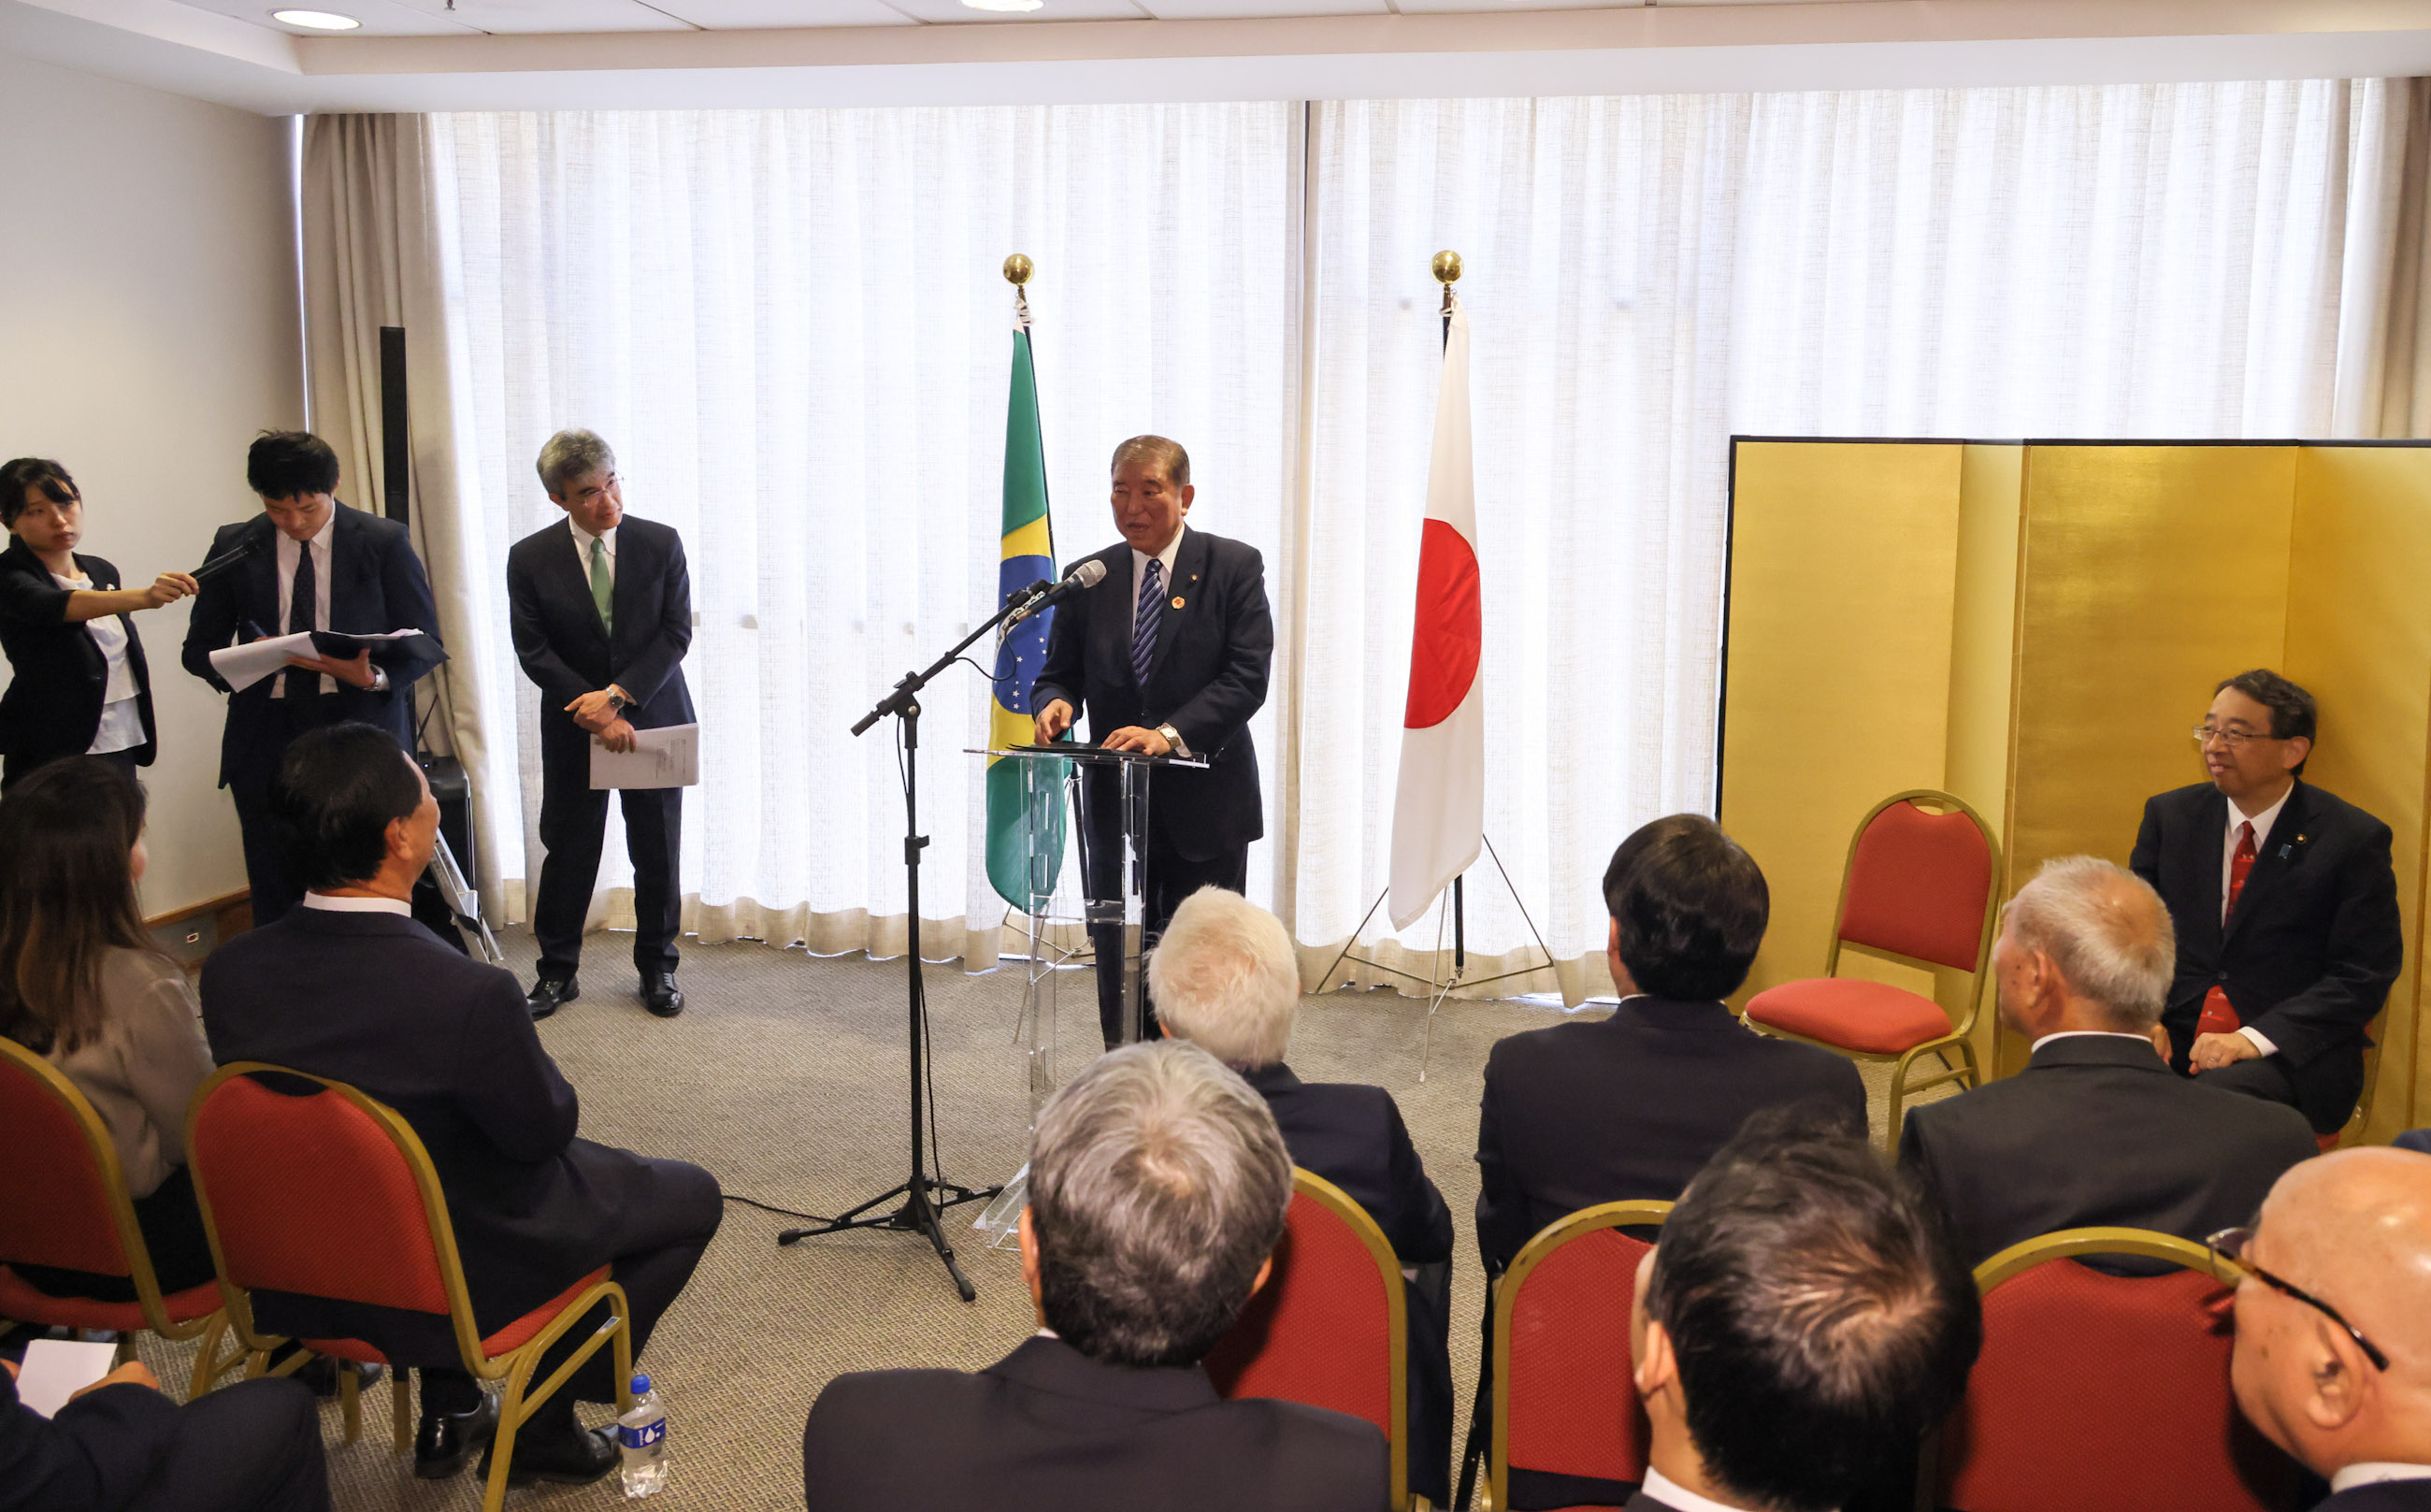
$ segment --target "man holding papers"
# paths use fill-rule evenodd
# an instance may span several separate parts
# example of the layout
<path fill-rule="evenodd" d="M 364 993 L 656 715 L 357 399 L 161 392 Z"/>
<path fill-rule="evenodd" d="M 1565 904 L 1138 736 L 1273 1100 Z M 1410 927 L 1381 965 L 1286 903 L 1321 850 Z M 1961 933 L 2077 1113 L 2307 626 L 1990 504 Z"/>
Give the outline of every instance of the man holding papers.
<path fill-rule="evenodd" d="M 385 728 L 410 751 L 415 748 L 412 682 L 444 660 L 431 590 L 403 525 L 346 506 L 332 497 L 340 477 L 337 456 L 324 441 L 305 432 L 265 432 L 252 444 L 247 462 L 247 483 L 262 500 L 263 513 L 215 532 L 180 658 L 186 670 L 229 696 L 219 781 L 231 792 L 239 815 L 255 925 L 273 923 L 297 903 L 303 890 L 293 882 L 266 812 L 270 781 L 290 742 L 308 730 L 354 720 Z M 283 670 L 238 685 L 211 657 L 235 643 L 315 631 L 382 638 L 399 630 L 418 631 L 339 657 L 311 651 L 283 659 Z"/>
<path fill-rule="evenodd" d="M 671 527 L 625 515 L 612 450 L 589 430 L 571 429 L 551 436 L 536 462 L 544 488 L 567 517 L 518 542 L 509 552 L 507 574 L 512 636 L 521 665 L 540 689 L 544 794 L 538 832 L 545 851 L 532 916 L 541 960 L 528 1000 L 533 1018 L 545 1018 L 579 995 L 577 967 L 604 838 L 609 791 L 594 785 L 594 740 L 612 753 L 634 750 L 637 732 L 692 724 L 696 716 L 680 664 L 693 633 L 688 570 L 679 536 Z M 622 788 L 629 853 L 634 869 L 635 956 L 645 1007 L 661 1017 L 679 1015 L 685 1000 L 676 984 L 681 788 L 673 786 Z"/>

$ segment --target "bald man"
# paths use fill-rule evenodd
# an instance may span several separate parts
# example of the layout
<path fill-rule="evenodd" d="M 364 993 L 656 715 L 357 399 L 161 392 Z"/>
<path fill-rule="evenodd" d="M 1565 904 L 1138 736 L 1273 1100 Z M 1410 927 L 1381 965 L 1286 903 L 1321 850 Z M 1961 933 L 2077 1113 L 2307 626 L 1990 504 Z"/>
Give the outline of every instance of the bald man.
<path fill-rule="evenodd" d="M 2279 1175 L 2318 1150 L 2305 1117 L 2294 1109 L 2177 1077 L 2170 1070 L 2162 1016 L 2175 959 L 2171 918 L 2155 890 L 2136 875 L 2097 857 L 2052 860 L 2008 904 L 1992 955 L 2002 1023 L 2032 1045 L 2030 1064 L 2021 1074 L 1908 1112 L 1900 1160 L 1936 1194 L 1970 1267 L 2021 1240 L 2078 1225 L 2121 1225 L 2154 1230 L 2194 1241 L 2250 1216 Z"/>
<path fill-rule="evenodd" d="M 2215 1235 L 2214 1246 L 2247 1268 L 2237 1294 L 2232 1381 L 2240 1408 L 2265 1436 L 2330 1482 L 2334 1493 L 2316 1512 L 2431 1512 L 2431 1154 L 2369 1147 L 2319 1157 L 2289 1171 L 2277 1182 L 2253 1228 Z"/>

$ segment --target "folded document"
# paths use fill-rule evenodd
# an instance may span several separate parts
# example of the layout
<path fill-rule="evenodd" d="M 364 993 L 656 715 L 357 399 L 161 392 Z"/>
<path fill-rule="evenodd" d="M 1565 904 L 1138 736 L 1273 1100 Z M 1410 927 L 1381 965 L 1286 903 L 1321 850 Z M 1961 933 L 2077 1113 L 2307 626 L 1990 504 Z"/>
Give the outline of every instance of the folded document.
<path fill-rule="evenodd" d="M 265 637 L 220 648 L 210 653 L 210 663 L 234 691 L 241 691 L 289 666 L 291 656 L 320 655 L 344 659 L 406 638 L 422 636 L 422 630 L 410 628 L 377 635 L 364 635 L 329 631 L 305 631 L 287 635 Z"/>
<path fill-rule="evenodd" d="M 591 788 L 595 789 L 642 789 L 681 787 L 698 785 L 698 724 L 636 731 L 634 749 L 623 752 L 612 751 L 595 735 L 591 751 Z"/>

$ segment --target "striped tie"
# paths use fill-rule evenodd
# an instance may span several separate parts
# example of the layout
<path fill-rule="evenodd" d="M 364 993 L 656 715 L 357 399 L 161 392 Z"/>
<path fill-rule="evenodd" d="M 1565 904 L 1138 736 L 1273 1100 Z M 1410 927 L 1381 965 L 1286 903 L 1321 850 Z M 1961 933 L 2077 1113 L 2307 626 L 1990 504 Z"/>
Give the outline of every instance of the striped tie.
<path fill-rule="evenodd" d="M 1160 560 L 1151 558 L 1147 564 L 1137 598 L 1132 657 L 1135 680 L 1143 688 L 1154 655 L 1163 603 L 1163 571 Z"/>

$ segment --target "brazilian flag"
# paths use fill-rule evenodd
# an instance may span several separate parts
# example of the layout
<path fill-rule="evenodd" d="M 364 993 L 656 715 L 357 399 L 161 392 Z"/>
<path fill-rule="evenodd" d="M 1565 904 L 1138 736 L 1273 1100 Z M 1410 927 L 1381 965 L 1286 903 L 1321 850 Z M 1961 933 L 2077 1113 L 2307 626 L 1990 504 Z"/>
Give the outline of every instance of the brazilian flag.
<path fill-rule="evenodd" d="M 1004 458 L 998 608 L 1018 591 L 1056 575 L 1028 312 L 1024 300 L 1016 316 Z M 1027 910 L 1031 904 L 1031 882 L 1029 864 L 1033 842 L 1051 857 L 1043 890 L 1052 889 L 1065 845 L 1064 810 L 1059 801 L 1044 833 L 1034 836 L 1022 801 L 1022 760 L 991 757 L 986 772 L 987 866 L 992 886 L 1011 906 Z M 1053 607 L 1024 620 L 999 640 L 988 744 L 998 748 L 1034 741 L 1031 690 L 1043 664 Z M 1061 783 L 1065 764 L 1057 762 L 1052 779 Z"/>

